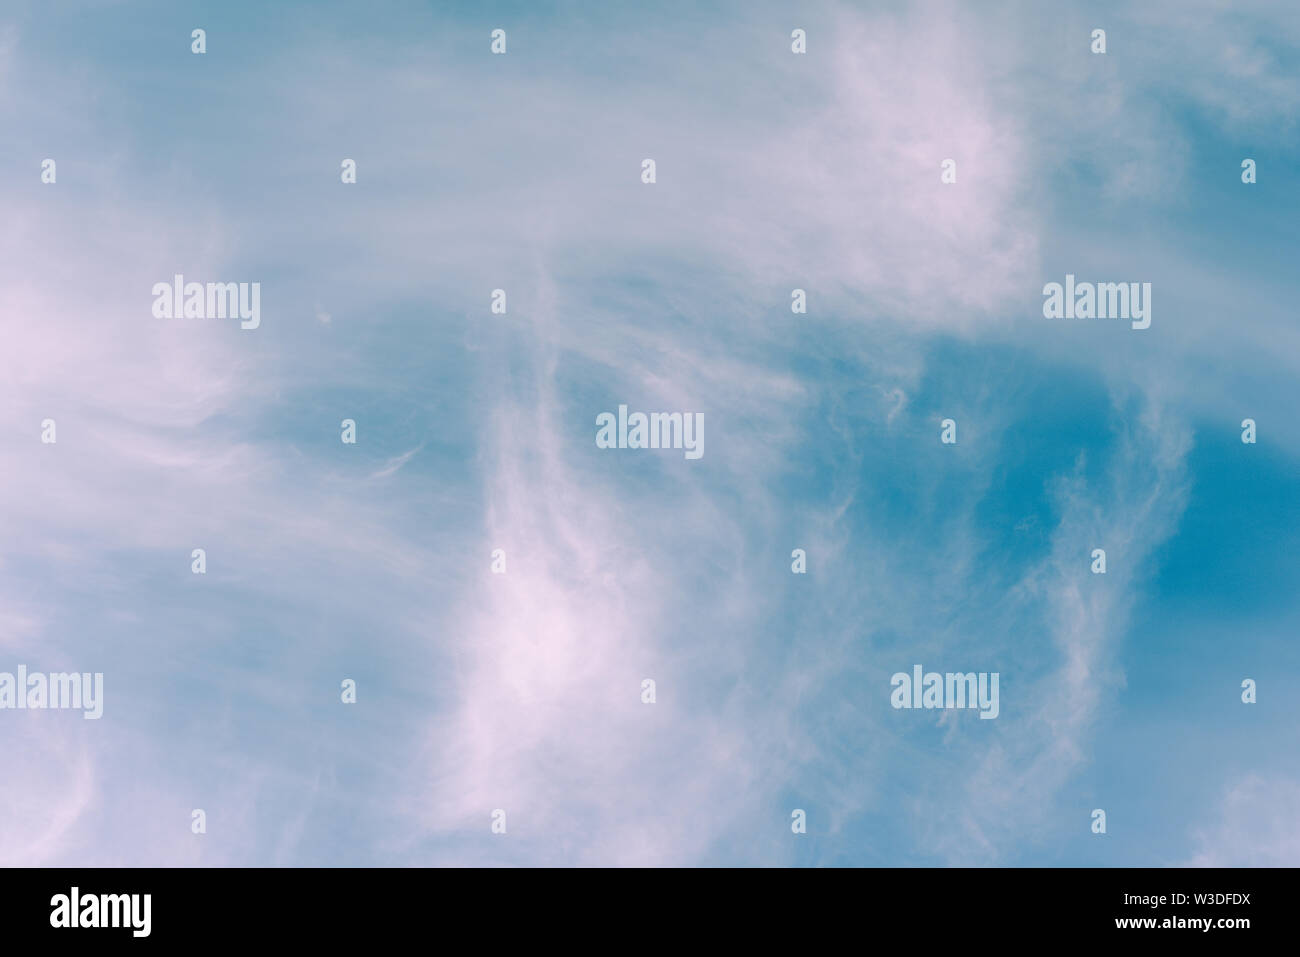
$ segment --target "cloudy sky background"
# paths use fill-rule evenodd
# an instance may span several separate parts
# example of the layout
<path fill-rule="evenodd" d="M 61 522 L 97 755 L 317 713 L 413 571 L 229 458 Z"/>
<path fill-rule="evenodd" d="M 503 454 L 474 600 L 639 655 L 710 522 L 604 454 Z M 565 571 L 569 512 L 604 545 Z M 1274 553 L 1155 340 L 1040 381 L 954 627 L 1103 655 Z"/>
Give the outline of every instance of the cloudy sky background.
<path fill-rule="evenodd" d="M 0 711 L 0 863 L 51 865 L 1253 865 L 1300 864 L 1300 677 L 1297 244 L 1300 239 L 1300 20 L 1278 4 L 872 4 L 335 4 L 11 2 L 0 20 L 0 324 L 0 670 L 105 672 L 104 719 L 57 711 Z M 705 456 L 596 449 L 595 416 L 618 407 L 705 412 Z M 1070 272 L 1083 280 L 1152 282 L 1152 325 L 1043 319 L 1041 287 Z M 928 670 L 1000 672 L 1001 714 L 893 710 L 888 677 L 919 662 Z M 178 272 L 195 281 L 261 281 L 263 324 L 153 319 L 151 287 Z M 958 421 L 958 445 L 939 444 L 940 420 Z M 491 289 L 508 291 L 508 315 L 489 313 Z M 1088 573 L 1094 547 L 1107 549 L 1108 575 Z M 808 811 L 808 834 L 790 834 L 790 809 Z M 808 550 L 808 575 L 789 573 L 794 547 Z M 808 290 L 808 315 L 789 312 L 794 287 Z M 507 810 L 508 835 L 489 833 L 492 809 Z M 342 418 L 357 420 L 357 445 L 338 441 Z M 1258 421 L 1258 445 L 1239 442 L 1244 417 Z M 358 703 L 339 703 L 341 679 L 357 680 Z M 1258 184 L 1240 183 L 1242 158 L 1258 161 Z M 489 31 L 501 27 L 510 52 L 491 56 Z M 357 160 L 358 184 L 339 183 L 342 159 Z M 808 31 L 808 54 L 790 54 L 793 28 Z M 1095 27 L 1107 29 L 1107 55 L 1088 52 Z M 1258 704 L 1240 703 L 1244 677 L 1259 682 Z M 957 160 L 958 184 L 940 184 L 940 162 Z M 44 158 L 58 160 L 58 184 L 40 184 Z M 490 574 L 492 549 L 506 549 L 508 574 Z M 642 158 L 657 160 L 658 183 L 640 183 Z M 40 443 L 42 419 L 57 420 L 58 444 Z M 190 54 L 193 28 L 207 29 L 207 54 Z M 642 678 L 657 680 L 657 704 L 640 703 Z M 208 574 L 190 574 L 195 547 L 207 549 Z M 191 809 L 206 810 L 208 833 L 191 834 Z M 1096 807 L 1108 811 L 1108 834 L 1089 831 Z"/>

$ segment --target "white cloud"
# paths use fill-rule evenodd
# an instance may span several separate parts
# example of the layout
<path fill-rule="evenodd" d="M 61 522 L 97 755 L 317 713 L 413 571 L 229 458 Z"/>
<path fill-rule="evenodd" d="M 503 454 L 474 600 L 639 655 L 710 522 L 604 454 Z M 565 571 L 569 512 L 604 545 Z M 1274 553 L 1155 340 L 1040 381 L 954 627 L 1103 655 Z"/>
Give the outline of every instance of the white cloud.
<path fill-rule="evenodd" d="M 1199 867 L 1300 867 L 1300 825 L 1296 812 L 1300 805 L 1300 782 L 1273 774 L 1249 774 L 1230 785 L 1223 797 L 1217 822 L 1195 832 L 1196 852 L 1184 866 Z"/>

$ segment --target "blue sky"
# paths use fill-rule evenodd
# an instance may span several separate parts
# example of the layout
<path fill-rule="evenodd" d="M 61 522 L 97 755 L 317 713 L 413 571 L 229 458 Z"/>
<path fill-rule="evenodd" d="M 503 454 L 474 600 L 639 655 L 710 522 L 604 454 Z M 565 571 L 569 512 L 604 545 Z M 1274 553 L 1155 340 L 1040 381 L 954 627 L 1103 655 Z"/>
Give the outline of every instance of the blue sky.
<path fill-rule="evenodd" d="M 644 5 L 9 3 L 0 19 L 0 172 L 3 183 L 0 669 L 103 671 L 105 715 L 1 710 L 0 863 L 51 865 L 1294 865 L 1300 862 L 1300 693 L 1297 442 L 1300 20 L 1267 3 L 1009 5 L 997 11 L 950 3 Z M 1152 283 L 1152 325 L 1043 319 L 1042 287 L 1065 277 Z M 618 408 L 705 412 L 705 456 L 596 448 L 595 416 Z M 913 666 L 1001 674 L 1001 714 L 892 709 L 890 676 Z M 260 281 L 262 325 L 152 317 L 150 288 L 179 272 L 196 281 Z M 1092 548 L 1107 549 L 1107 575 L 1088 572 Z M 791 549 L 807 550 L 808 574 L 791 575 Z M 957 445 L 939 443 L 942 419 L 958 421 Z M 790 313 L 791 289 L 807 290 L 808 314 Z M 791 809 L 807 810 L 808 834 L 791 834 Z M 508 291 L 507 315 L 488 311 L 494 288 Z M 807 30 L 808 54 L 790 53 L 792 29 Z M 341 419 L 357 421 L 357 444 L 339 442 Z M 357 184 L 339 182 L 342 159 L 357 160 Z M 42 419 L 57 420 L 57 444 L 39 442 Z M 496 27 L 507 30 L 507 55 L 488 52 Z M 209 571 L 191 575 L 190 551 L 203 547 Z M 1092 809 L 1107 810 L 1107 834 L 1090 832 Z M 57 184 L 40 183 L 44 158 L 57 159 Z M 1244 157 L 1257 160 L 1258 183 L 1240 182 Z M 357 681 L 357 704 L 339 701 L 343 678 Z M 1239 699 L 1245 677 L 1259 682 L 1257 704 Z M 639 181 L 644 157 L 657 160 L 657 183 Z M 1245 417 L 1258 422 L 1257 444 L 1239 441 Z M 939 163 L 952 157 L 959 181 L 942 185 Z M 190 30 L 202 27 L 208 52 L 190 53 Z M 489 832 L 495 808 L 507 810 L 507 834 Z"/>

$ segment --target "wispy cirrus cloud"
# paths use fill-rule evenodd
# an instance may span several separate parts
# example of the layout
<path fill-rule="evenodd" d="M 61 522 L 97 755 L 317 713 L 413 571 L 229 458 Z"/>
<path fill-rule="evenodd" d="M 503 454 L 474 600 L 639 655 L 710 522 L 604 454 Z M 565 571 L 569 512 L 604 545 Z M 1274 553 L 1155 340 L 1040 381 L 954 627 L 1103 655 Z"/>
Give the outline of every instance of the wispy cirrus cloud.
<path fill-rule="evenodd" d="M 0 34 L 9 124 L 23 131 L 0 242 L 0 310 L 9 338 L 0 365 L 6 426 L 0 649 L 74 663 L 102 657 L 109 680 L 108 729 L 23 726 L 30 783 L 0 790 L 7 863 L 975 863 L 1031 860 L 1068 822 L 1106 714 L 1126 693 L 1118 652 L 1150 583 L 1136 572 L 1176 530 L 1188 498 L 1190 438 L 1211 409 L 1237 422 L 1243 404 L 1284 436 L 1289 335 L 1276 287 L 1209 272 L 1167 218 L 1197 185 L 1202 132 L 1162 106 L 1169 87 L 1234 131 L 1285 113 L 1290 40 L 1259 13 L 1209 12 L 1231 41 L 1160 14 L 1111 12 L 1112 60 L 1069 58 L 1083 12 L 1062 25 L 1026 5 L 996 15 L 948 4 L 866 11 L 839 5 L 804 10 L 811 53 L 790 55 L 788 10 L 734 4 L 729 16 L 605 11 L 580 24 L 520 18 L 508 57 L 490 57 L 478 23 L 396 3 L 391 21 L 292 9 L 273 22 L 253 7 L 216 12 L 206 61 L 157 53 L 176 40 L 165 17 L 130 38 L 131 69 L 98 50 L 55 88 L 59 116 L 31 110 L 53 27 L 26 20 Z M 1042 324 L 1038 289 L 1077 268 L 1153 270 L 1157 314 L 1150 339 Z M 1004 672 L 1005 711 L 996 723 L 900 715 L 888 709 L 888 673 L 914 663 Z M 147 290 L 173 273 L 264 282 L 266 323 L 257 331 L 150 319 Z M 705 413 L 708 451 L 699 463 L 596 450 L 593 417 L 622 403 Z M 33 164 L 49 151 L 60 158 L 60 184 L 41 188 Z M 1106 546 L 1114 569 L 1103 583 L 1086 572 L 1090 546 Z M 810 809 L 808 842 L 791 844 L 789 811 Z M 1255 318 L 1237 334 L 1222 330 L 1222 313 L 1238 306 Z M 957 417 L 959 446 L 938 445 L 938 420 Z M 190 548 L 208 549 L 208 577 L 189 575 Z M 509 840 L 489 835 L 488 813 L 507 810 Z M 209 835 L 188 833 L 191 808 L 209 810 Z M 338 703 L 342 677 L 359 679 L 357 706 Z M 791 548 L 808 550 L 810 575 L 790 575 Z M 1204 59 L 1172 72 L 1184 38 Z M 359 161 L 356 187 L 337 182 L 344 157 Z M 357 446 L 337 441 L 342 418 L 358 420 Z M 487 312 L 493 288 L 509 291 L 507 315 Z M 58 419 L 58 445 L 38 442 L 44 417 Z M 637 180 L 643 157 L 659 161 L 653 188 Z M 808 315 L 788 311 L 794 287 L 809 292 Z M 939 162 L 952 157 L 958 184 L 939 183 Z M 238 133 L 214 144 L 205 116 Z M 510 570 L 493 576 L 488 556 L 500 546 Z M 640 702 L 644 677 L 658 681 L 657 703 Z"/>

